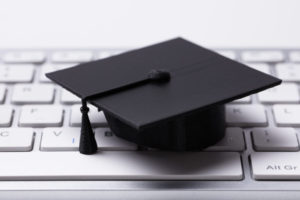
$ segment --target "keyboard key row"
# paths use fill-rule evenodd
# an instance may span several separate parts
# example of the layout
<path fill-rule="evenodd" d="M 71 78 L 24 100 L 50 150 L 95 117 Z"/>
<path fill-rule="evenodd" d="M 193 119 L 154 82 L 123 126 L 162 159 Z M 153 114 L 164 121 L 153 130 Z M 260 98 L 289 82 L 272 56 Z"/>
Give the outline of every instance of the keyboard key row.
<path fill-rule="evenodd" d="M 3 54 L 2 58 L 3 62 L 8 63 L 40 63 L 45 62 L 46 58 L 46 54 L 41 51 L 10 51 Z M 51 54 L 50 59 L 53 62 L 57 63 L 76 62 L 84 62 L 91 61 L 94 57 L 94 52 L 87 50 L 79 50 L 73 51 L 66 50 L 62 51 L 56 51 Z M 243 61 L 254 62 L 279 62 L 284 60 L 284 54 L 280 51 L 253 50 L 249 51 L 244 51 L 240 54 Z M 217 54 L 218 53 L 222 55 L 231 59 L 236 59 L 237 55 L 234 51 L 230 50 L 217 50 Z M 102 51 L 95 56 L 95 57 L 99 59 L 114 55 L 120 53 L 117 51 Z M 292 62 L 300 62 L 300 51 L 291 51 L 289 54 L 289 60 Z"/>
<path fill-rule="evenodd" d="M 53 103 L 55 90 L 53 85 L 47 84 L 16 84 L 13 88 L 12 99 L 11 97 L 11 102 L 16 104 L 49 103 Z M 263 103 L 296 103 L 300 101 L 300 98 L 297 85 L 293 83 L 284 83 L 279 86 L 266 90 L 262 92 L 258 93 L 258 100 Z M 65 104 L 69 104 L 80 103 L 80 98 L 66 90 L 62 89 L 61 96 L 61 102 Z M 4 85 L 0 85 L 0 103 L 4 101 L 6 89 Z M 234 101 L 233 103 L 251 103 L 251 98 L 249 95 L 248 97 L 242 98 Z"/>
<path fill-rule="evenodd" d="M 46 55 L 44 52 L 38 51 L 17 51 L 13 52 L 8 52 L 3 54 L 2 59 L 4 63 L 14 64 L 31 63 L 38 63 L 36 64 L 42 63 L 46 61 Z M 94 59 L 94 53 L 91 51 L 82 50 L 79 50 L 75 51 L 57 51 L 52 53 L 50 57 L 50 60 L 54 63 L 69 63 L 76 62 L 81 63 L 90 61 Z M 96 58 L 100 59 L 108 57 L 113 55 L 118 54 L 118 51 L 103 51 L 98 54 L 97 54 Z"/>
<path fill-rule="evenodd" d="M 48 127 L 62 126 L 64 110 L 61 106 L 49 105 L 26 105 L 21 108 L 21 114 L 19 120 L 19 126 L 28 127 Z M 225 120 L 228 126 L 239 127 L 252 127 L 267 126 L 268 122 L 264 106 L 256 104 L 257 105 L 250 105 L 232 104 L 226 106 Z M 300 105 L 293 105 L 277 104 L 272 107 L 275 123 L 279 126 L 285 126 L 289 127 L 300 126 Z M 107 123 L 103 113 L 98 111 L 94 106 L 90 106 L 89 116 L 92 124 L 96 127 L 103 126 L 107 126 Z M 0 108 L 0 127 L 10 126 L 13 114 L 13 110 L 11 106 L 4 106 L 3 104 Z M 80 105 L 73 105 L 70 114 L 70 125 L 76 127 L 81 125 L 81 118 Z"/>
<path fill-rule="evenodd" d="M 254 128 L 251 132 L 253 144 L 253 148 L 257 151 L 299 151 L 299 146 L 295 130 L 291 128 Z M 77 151 L 79 148 L 80 132 L 80 128 L 44 128 L 42 131 L 42 138 L 40 146 L 40 150 L 45 151 Z M 32 149 L 34 132 L 32 128 L 2 128 L 0 131 L 0 151 L 29 151 Z M 115 136 L 108 128 L 97 128 L 95 131 L 95 135 L 98 147 L 99 150 L 104 151 L 111 150 L 116 151 L 137 150 L 137 146 L 132 143 Z M 239 128 L 227 128 L 224 138 L 216 144 L 204 150 L 205 151 L 241 151 L 245 150 L 245 146 L 243 130 Z"/>
<path fill-rule="evenodd" d="M 42 136 L 40 146 L 40 151 L 78 151 L 79 147 L 80 135 L 80 128 L 72 128 L 44 128 L 42 131 Z M 32 128 L 0 128 L 0 151 L 30 151 L 33 146 L 33 140 L 34 132 Z M 117 137 L 111 132 L 109 128 L 95 128 L 95 136 L 99 150 L 104 151 L 132 151 L 138 149 L 137 145 L 130 142 Z M 245 150 L 245 144 L 244 139 L 243 130 L 239 128 L 227 128 L 226 133 L 223 139 L 215 145 L 208 148 L 203 151 L 241 151 Z"/>

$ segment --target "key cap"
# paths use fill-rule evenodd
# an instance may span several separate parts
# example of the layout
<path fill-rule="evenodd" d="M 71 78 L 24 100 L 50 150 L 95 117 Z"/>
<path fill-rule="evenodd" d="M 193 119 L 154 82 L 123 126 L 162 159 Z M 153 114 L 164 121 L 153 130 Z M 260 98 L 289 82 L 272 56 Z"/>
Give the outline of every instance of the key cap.
<path fill-rule="evenodd" d="M 42 130 L 44 131 L 43 132 L 41 144 L 41 150 L 44 151 L 74 151 L 79 149 L 80 133 L 80 128 L 46 128 Z"/>
<path fill-rule="evenodd" d="M 43 52 L 35 51 L 27 51 L 25 52 L 8 52 L 3 55 L 3 61 L 6 63 L 41 63 L 45 61 L 46 57 L 44 53 Z"/>
<path fill-rule="evenodd" d="M 34 67 L 31 65 L 24 65 L 18 64 L 20 65 L 0 65 L 0 83 L 8 83 L 27 82 L 31 82 L 33 78 L 34 71 Z"/>
<path fill-rule="evenodd" d="M 216 52 L 221 55 L 230 59 L 235 60 L 237 59 L 237 57 L 234 51 L 226 50 L 220 50 Z"/>
<path fill-rule="evenodd" d="M 34 133 L 32 129 L 30 128 L 5 128 L 7 129 L 0 128 L 0 152 L 9 151 L 11 152 L 16 151 L 31 151 L 33 147 L 33 139 Z"/>
<path fill-rule="evenodd" d="M 244 140 L 243 131 L 241 128 L 227 128 L 226 131 L 224 138 L 216 144 L 205 149 L 205 151 L 243 151 L 245 148 L 245 144 Z"/>
<path fill-rule="evenodd" d="M 293 83 L 286 83 L 280 85 L 264 91 L 259 93 L 258 96 L 258 98 L 261 102 L 266 103 L 296 103 L 300 101 L 300 98 L 297 85 Z"/>
<path fill-rule="evenodd" d="M 26 127 L 44 127 L 49 126 L 47 127 L 61 126 L 63 121 L 63 109 L 59 106 L 50 106 L 42 105 L 38 106 L 34 105 L 27 105 L 22 107 L 21 114 L 19 121 L 19 126 Z"/>
<path fill-rule="evenodd" d="M 264 63 L 245 63 L 246 65 L 254 69 L 262 72 L 268 74 L 270 74 L 270 66 L 268 64 Z"/>
<path fill-rule="evenodd" d="M 35 103 L 52 103 L 54 99 L 54 86 L 45 84 L 34 85 L 32 84 L 18 84 L 14 86 L 12 95 L 11 100 L 14 103 L 18 104 Z"/>
<path fill-rule="evenodd" d="M 277 64 L 275 68 L 276 69 L 277 77 L 283 80 L 284 81 L 300 81 L 300 64 L 284 63 L 280 64 Z"/>
<path fill-rule="evenodd" d="M 4 106 L 0 106 L 0 127 L 7 127 L 11 125 L 13 114 L 13 110 L 11 106 L 6 106 L 6 105 Z"/>
<path fill-rule="evenodd" d="M 251 154 L 251 162 L 253 175 L 254 179 L 259 180 L 300 180 L 300 160 L 298 152 L 259 152 Z"/>
<path fill-rule="evenodd" d="M 276 124 L 279 126 L 299 126 L 300 124 L 300 105 L 274 105 L 273 108 L 273 112 Z"/>
<path fill-rule="evenodd" d="M 0 103 L 3 103 L 5 99 L 6 93 L 6 87 L 5 86 L 0 84 Z"/>
<path fill-rule="evenodd" d="M 299 147 L 295 130 L 292 128 L 256 128 L 252 130 L 252 136 L 254 147 L 257 151 L 298 151 Z"/>
<path fill-rule="evenodd" d="M 61 96 L 61 102 L 65 104 L 70 104 L 79 103 L 81 102 L 80 98 L 68 91 L 64 89 L 62 89 Z"/>
<path fill-rule="evenodd" d="M 64 69 L 77 65 L 79 63 L 69 63 L 67 64 L 47 64 L 42 66 L 40 76 L 40 81 L 43 82 L 51 82 L 51 80 L 46 77 L 45 74 L 51 72 L 59 70 Z"/>
<path fill-rule="evenodd" d="M 250 96 L 246 96 L 248 97 L 241 98 L 233 101 L 232 103 L 250 103 L 251 101 L 251 97 Z"/>
<path fill-rule="evenodd" d="M 267 120 L 265 111 L 263 106 L 261 105 L 227 105 L 226 108 L 226 113 L 225 117 L 226 121 L 229 126 L 239 126 L 243 127 L 254 126 L 266 126 L 267 124 Z"/>
<path fill-rule="evenodd" d="M 91 61 L 93 56 L 93 53 L 89 51 L 61 51 L 53 53 L 52 58 L 52 62 L 57 63 L 79 63 Z"/>
<path fill-rule="evenodd" d="M 300 62 L 300 51 L 292 51 L 291 53 L 290 51 L 289 57 L 291 62 Z"/>
<path fill-rule="evenodd" d="M 97 128 L 95 131 L 95 135 L 98 147 L 101 150 L 99 151 L 104 150 L 137 150 L 137 145 L 134 144 L 116 136 L 107 128 Z"/>
<path fill-rule="evenodd" d="M 88 113 L 91 124 L 95 127 L 100 126 L 107 126 L 107 122 L 105 117 L 102 111 L 98 112 L 98 110 L 96 107 L 89 105 L 89 109 L 90 109 L 89 113 Z M 81 105 L 73 105 L 71 109 L 70 126 L 76 127 L 80 127 L 81 125 L 81 120 L 82 114 L 80 110 Z"/>
<path fill-rule="evenodd" d="M 239 153 L 233 152 L 157 152 L 153 151 L 149 152 L 135 151 L 103 151 L 94 155 L 87 156 L 76 152 L 41 152 L 21 153 L 23 152 L 5 154 L 1 155 L 0 176 L 0 180 L 93 180 L 242 180 L 243 174 L 240 157 Z M 53 161 L 61 161 L 64 163 L 58 162 Z"/>
<path fill-rule="evenodd" d="M 250 62 L 280 62 L 284 60 L 284 56 L 282 52 L 278 51 L 246 51 L 241 54 L 241 56 L 243 61 Z"/>

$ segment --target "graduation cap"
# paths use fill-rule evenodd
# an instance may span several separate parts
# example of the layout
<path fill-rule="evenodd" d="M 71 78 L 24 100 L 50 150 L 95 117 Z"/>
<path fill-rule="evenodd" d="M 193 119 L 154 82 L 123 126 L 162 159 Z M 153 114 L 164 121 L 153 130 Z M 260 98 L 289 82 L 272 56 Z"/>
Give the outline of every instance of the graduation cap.
<path fill-rule="evenodd" d="M 200 150 L 216 143 L 224 136 L 225 126 L 224 104 L 235 99 L 241 98 L 279 84 L 281 80 L 243 65 L 181 38 L 171 40 L 104 59 L 86 63 L 70 68 L 46 74 L 46 76 L 64 88 L 70 91 L 82 99 L 82 121 L 80 145 L 79 151 L 84 154 L 91 154 L 97 151 L 97 146 L 88 116 L 87 101 L 103 111 L 111 130 L 119 137 L 134 142 L 138 145 L 168 150 Z"/>

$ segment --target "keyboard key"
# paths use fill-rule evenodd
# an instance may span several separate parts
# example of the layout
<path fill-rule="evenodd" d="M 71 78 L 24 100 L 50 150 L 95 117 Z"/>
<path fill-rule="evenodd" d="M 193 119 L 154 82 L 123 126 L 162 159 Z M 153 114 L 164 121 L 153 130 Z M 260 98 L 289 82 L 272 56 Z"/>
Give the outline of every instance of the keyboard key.
<path fill-rule="evenodd" d="M 89 156 L 80 154 L 77 152 L 33 152 L 29 153 L 23 152 L 5 154 L 1 155 L 0 176 L 0 180 L 94 180 L 242 180 L 243 174 L 239 152 L 182 152 L 130 151 L 103 151 L 94 155 Z"/>
<path fill-rule="evenodd" d="M 234 51 L 226 50 L 220 50 L 218 51 L 217 52 L 217 53 L 223 56 L 233 60 L 237 59 L 237 57 Z"/>
<path fill-rule="evenodd" d="M 11 106 L 0 106 L 0 127 L 7 127 L 11 125 L 13 114 L 13 110 Z"/>
<path fill-rule="evenodd" d="M 54 86 L 52 85 L 41 84 L 37 85 L 27 84 L 16 84 L 13 89 L 13 93 L 11 99 L 12 102 L 17 104 L 36 103 L 52 103 L 54 99 Z"/>
<path fill-rule="evenodd" d="M 79 149 L 80 133 L 80 128 L 46 128 L 42 130 L 44 131 L 43 132 L 41 144 L 41 150 L 44 151 L 74 151 Z"/>
<path fill-rule="evenodd" d="M 299 152 L 259 152 L 251 154 L 251 161 L 253 176 L 256 180 L 300 180 L 300 161 Z"/>
<path fill-rule="evenodd" d="M 227 128 L 226 131 L 224 138 L 216 144 L 205 149 L 205 151 L 241 151 L 245 150 L 245 145 L 243 131 L 241 128 Z"/>
<path fill-rule="evenodd" d="M 300 51 L 292 51 L 291 53 L 290 51 L 289 57 L 291 62 L 300 62 Z"/>
<path fill-rule="evenodd" d="M 241 56 L 243 61 L 248 62 L 280 62 L 284 60 L 284 56 L 282 52 L 278 51 L 244 51 Z"/>
<path fill-rule="evenodd" d="M 298 87 L 296 84 L 292 83 L 286 83 L 280 85 L 264 91 L 259 93 L 258 96 L 259 100 L 264 103 L 296 103 L 300 101 L 299 90 L 298 92 Z"/>
<path fill-rule="evenodd" d="M 34 105 L 27 105 L 22 107 L 21 114 L 19 121 L 19 125 L 23 127 L 47 127 L 61 126 L 63 121 L 63 109 L 59 106 L 50 106 L 42 105 L 38 106 Z"/>
<path fill-rule="evenodd" d="M 298 151 L 299 147 L 297 139 L 296 132 L 293 128 L 256 128 L 252 130 L 252 136 L 254 147 L 257 151 Z"/>
<path fill-rule="evenodd" d="M 52 58 L 52 62 L 57 63 L 75 63 L 73 62 L 79 63 L 91 61 L 93 57 L 93 53 L 90 51 L 61 51 L 53 53 Z"/>
<path fill-rule="evenodd" d="M 3 57 L 3 61 L 6 63 L 41 63 L 45 61 L 46 57 L 44 53 L 43 52 L 35 51 L 28 51 L 24 52 L 9 52 L 4 54 Z"/>
<path fill-rule="evenodd" d="M 273 111 L 276 124 L 279 126 L 299 126 L 300 124 L 300 105 L 274 105 L 273 107 Z"/>
<path fill-rule="evenodd" d="M 248 97 L 241 98 L 233 101 L 232 103 L 250 103 L 251 101 L 251 97 L 250 96 L 246 96 Z"/>
<path fill-rule="evenodd" d="M 70 104 L 79 103 L 81 102 L 80 98 L 68 91 L 64 89 L 62 89 L 61 96 L 61 102 L 65 104 Z"/>
<path fill-rule="evenodd" d="M 270 66 L 268 64 L 264 63 L 246 63 L 244 64 L 254 69 L 262 72 L 268 74 L 270 74 Z"/>
<path fill-rule="evenodd" d="M 99 151 L 104 150 L 137 150 L 137 145 L 134 144 L 116 136 L 107 128 L 97 128 L 95 131 L 95 135 L 98 147 L 101 150 Z"/>
<path fill-rule="evenodd" d="M 276 69 L 277 77 L 283 80 L 284 81 L 295 81 L 299 82 L 300 80 L 300 64 L 284 63 L 280 64 L 277 64 L 275 68 Z"/>
<path fill-rule="evenodd" d="M 6 93 L 6 87 L 5 86 L 0 84 L 0 103 L 3 103 L 5 99 Z"/>
<path fill-rule="evenodd" d="M 33 147 L 33 139 L 34 133 L 32 129 L 30 128 L 10 128 L 6 129 L 0 128 L 0 152 L 7 151 L 31 151 Z"/>
<path fill-rule="evenodd" d="M 91 105 L 89 105 L 89 109 L 90 109 L 89 113 L 88 113 L 91 124 L 95 127 L 100 126 L 107 126 L 107 122 L 105 117 L 102 111 L 98 112 L 98 109 L 95 107 Z M 70 126 L 76 127 L 80 127 L 81 125 L 81 120 L 82 114 L 80 110 L 81 105 L 73 105 L 71 109 Z"/>
<path fill-rule="evenodd" d="M 226 108 L 226 116 L 225 116 L 227 124 L 230 126 L 239 126 L 243 127 L 256 126 L 265 126 L 268 124 L 266 115 L 264 107 L 261 105 L 227 105 Z"/>
<path fill-rule="evenodd" d="M 0 65 L 0 83 L 8 83 L 27 82 L 31 82 L 33 78 L 34 72 L 34 67 L 31 65 Z"/>
<path fill-rule="evenodd" d="M 59 70 L 64 69 L 77 65 L 79 63 L 70 63 L 68 64 L 48 64 L 44 65 L 41 67 L 40 80 L 42 82 L 46 82 L 50 83 L 52 81 L 46 77 L 45 74 L 51 72 Z"/>

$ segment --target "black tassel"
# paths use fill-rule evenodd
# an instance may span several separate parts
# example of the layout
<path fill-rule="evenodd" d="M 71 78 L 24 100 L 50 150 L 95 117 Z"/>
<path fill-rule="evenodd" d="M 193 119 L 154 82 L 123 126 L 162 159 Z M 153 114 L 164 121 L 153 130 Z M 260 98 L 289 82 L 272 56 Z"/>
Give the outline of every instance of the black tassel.
<path fill-rule="evenodd" d="M 81 129 L 80 144 L 79 149 L 80 153 L 89 155 L 95 153 L 97 150 L 97 145 L 92 127 L 88 116 L 89 109 L 87 106 L 86 100 L 83 99 L 82 101 L 82 105 L 81 109 L 82 115 Z"/>

